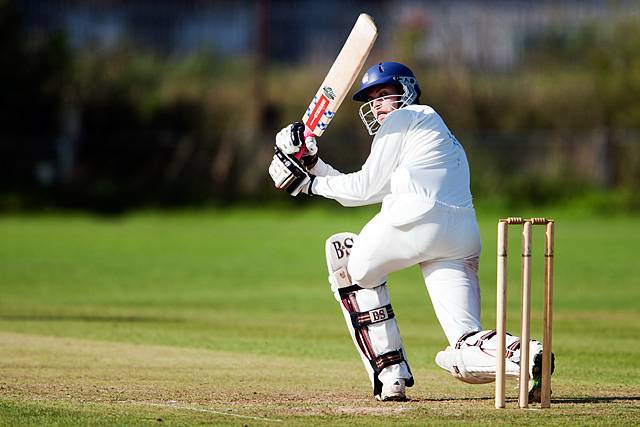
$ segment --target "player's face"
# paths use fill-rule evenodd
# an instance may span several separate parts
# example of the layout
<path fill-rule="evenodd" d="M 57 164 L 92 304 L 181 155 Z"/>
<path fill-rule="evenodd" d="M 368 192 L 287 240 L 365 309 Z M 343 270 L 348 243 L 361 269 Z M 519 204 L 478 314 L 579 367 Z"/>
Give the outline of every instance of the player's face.
<path fill-rule="evenodd" d="M 401 97 L 398 93 L 396 86 L 389 84 L 374 87 L 368 94 L 368 99 L 372 101 L 371 108 L 378 122 L 382 123 L 387 115 L 392 111 L 396 109 L 396 105 L 400 102 Z M 397 96 L 391 96 L 393 95 L 399 95 Z"/>

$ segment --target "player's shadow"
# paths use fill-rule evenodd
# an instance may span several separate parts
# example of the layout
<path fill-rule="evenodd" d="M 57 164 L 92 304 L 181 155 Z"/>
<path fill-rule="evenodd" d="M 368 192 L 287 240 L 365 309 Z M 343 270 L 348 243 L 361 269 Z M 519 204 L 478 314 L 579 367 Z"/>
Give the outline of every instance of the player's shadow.
<path fill-rule="evenodd" d="M 117 323 L 166 323 L 183 322 L 183 319 L 173 318 L 154 317 L 134 316 L 111 316 L 89 315 L 26 315 L 0 315 L 0 321 L 29 322 L 94 322 Z"/>
<path fill-rule="evenodd" d="M 551 399 L 551 405 L 557 404 L 559 405 L 566 404 L 590 404 L 607 403 L 623 401 L 640 401 L 640 396 L 617 396 L 595 397 L 560 397 Z M 453 397 L 449 398 L 446 397 L 442 398 L 411 398 L 406 401 L 409 402 L 422 403 L 449 402 L 487 401 L 494 400 L 494 397 Z M 511 403 L 516 404 L 518 399 L 512 398 L 510 399 L 506 399 L 506 403 Z M 532 405 L 536 405 L 534 402 Z"/>
<path fill-rule="evenodd" d="M 575 403 L 606 403 L 622 401 L 640 401 L 640 396 L 607 396 L 605 397 L 576 397 L 556 398 L 552 398 L 551 401 L 552 404 Z"/>
<path fill-rule="evenodd" d="M 495 398 L 491 397 L 443 397 L 441 398 L 408 398 L 405 402 L 423 403 L 429 403 L 444 402 L 458 402 L 479 401 L 492 400 Z"/>

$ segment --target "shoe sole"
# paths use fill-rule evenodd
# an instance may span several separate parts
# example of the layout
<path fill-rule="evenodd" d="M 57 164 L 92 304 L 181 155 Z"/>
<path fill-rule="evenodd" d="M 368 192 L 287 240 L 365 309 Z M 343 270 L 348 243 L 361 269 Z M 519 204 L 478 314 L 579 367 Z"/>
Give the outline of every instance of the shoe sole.
<path fill-rule="evenodd" d="M 386 402 L 394 401 L 397 402 L 401 402 L 408 401 L 407 397 L 405 396 L 387 396 L 383 398 L 378 395 L 377 397 L 376 395 L 376 400 Z"/>

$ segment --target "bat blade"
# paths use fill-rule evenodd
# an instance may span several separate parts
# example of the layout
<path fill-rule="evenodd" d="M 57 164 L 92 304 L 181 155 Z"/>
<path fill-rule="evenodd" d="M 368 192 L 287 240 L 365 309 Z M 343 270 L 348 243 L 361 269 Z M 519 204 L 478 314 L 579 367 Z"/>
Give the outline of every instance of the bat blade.
<path fill-rule="evenodd" d="M 353 28 L 341 50 L 301 120 L 306 126 L 306 135 L 321 136 L 329 124 L 354 83 L 372 48 L 378 34 L 376 25 L 372 17 L 362 12 L 358 18 Z"/>

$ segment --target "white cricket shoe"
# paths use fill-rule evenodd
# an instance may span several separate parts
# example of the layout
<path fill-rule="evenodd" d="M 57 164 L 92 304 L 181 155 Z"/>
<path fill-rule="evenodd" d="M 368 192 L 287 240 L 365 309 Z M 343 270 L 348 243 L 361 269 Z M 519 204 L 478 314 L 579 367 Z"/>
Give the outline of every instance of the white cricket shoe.
<path fill-rule="evenodd" d="M 383 384 L 381 393 L 375 396 L 376 399 L 380 401 L 403 401 L 407 400 L 405 390 L 406 388 L 404 379 L 396 379 L 391 385 Z"/>
<path fill-rule="evenodd" d="M 450 346 L 443 351 L 438 352 L 435 359 L 437 365 L 451 374 L 456 378 L 464 382 L 472 384 L 482 384 L 491 382 L 495 380 L 495 358 L 489 355 L 479 347 L 466 347 L 462 349 L 457 349 Z"/>

